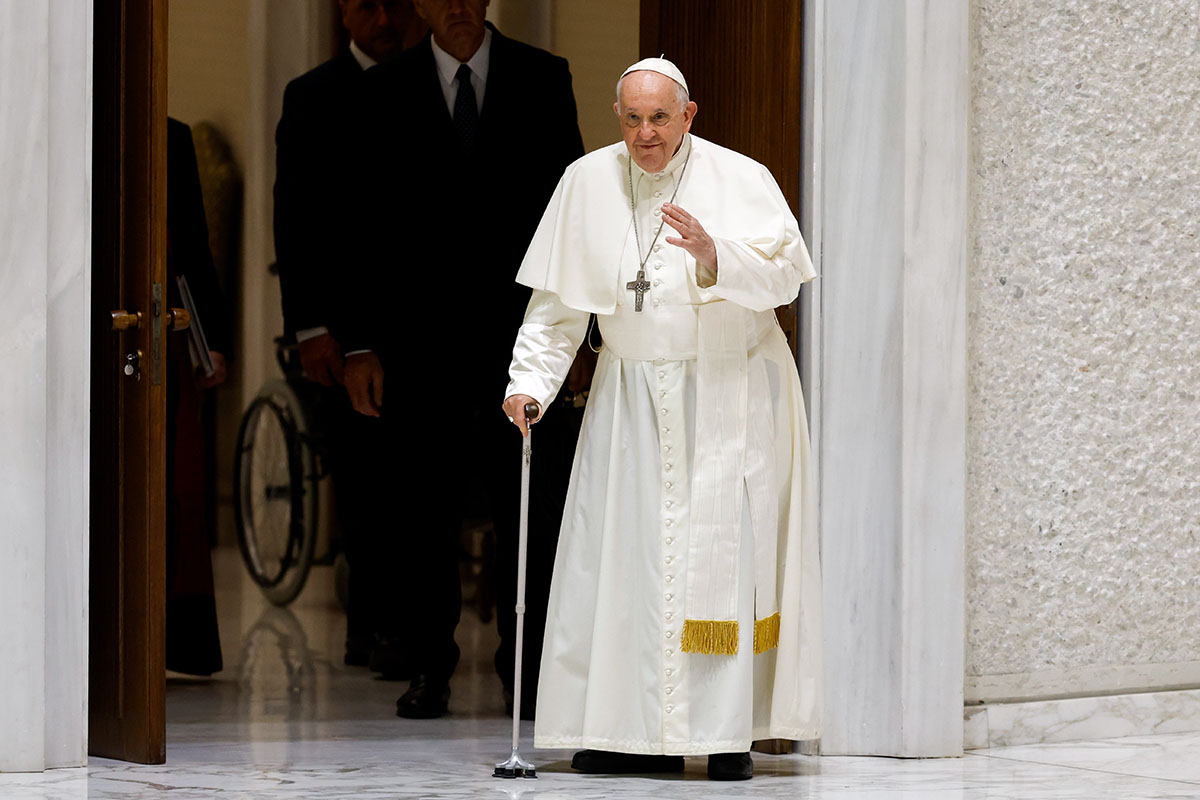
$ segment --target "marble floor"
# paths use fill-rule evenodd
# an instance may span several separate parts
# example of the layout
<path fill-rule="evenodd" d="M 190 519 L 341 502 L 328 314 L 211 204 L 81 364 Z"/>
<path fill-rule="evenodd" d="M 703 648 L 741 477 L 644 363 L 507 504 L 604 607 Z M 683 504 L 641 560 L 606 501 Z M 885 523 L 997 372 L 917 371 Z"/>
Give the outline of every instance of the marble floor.
<path fill-rule="evenodd" d="M 210 680 L 169 678 L 167 764 L 147 767 L 93 758 L 87 768 L 0 776 L 0 798 L 169 798 L 175 800 L 198 798 L 523 798 L 588 800 L 604 798 L 835 798 L 839 800 L 999 800 L 1200 798 L 1200 734 L 1161 735 L 1113 740 L 978 750 L 956 759 L 915 760 L 755 755 L 756 777 L 745 784 L 713 784 L 704 778 L 704 759 L 689 759 L 685 774 L 663 778 L 584 776 L 569 770 L 569 751 L 522 751 L 539 766 L 537 781 L 502 781 L 491 777 L 492 764 L 508 755 L 511 724 L 505 717 L 490 659 L 496 640 L 494 630 L 466 609 L 459 636 L 465 656 L 453 683 L 452 715 L 437 721 L 403 721 L 392 714 L 400 686 L 375 680 L 366 670 L 343 667 L 340 658 L 345 625 L 333 599 L 330 569 L 317 569 L 304 593 L 288 610 L 269 607 L 241 574 L 235 551 L 220 551 L 217 558 L 223 646 L 227 669 Z"/>

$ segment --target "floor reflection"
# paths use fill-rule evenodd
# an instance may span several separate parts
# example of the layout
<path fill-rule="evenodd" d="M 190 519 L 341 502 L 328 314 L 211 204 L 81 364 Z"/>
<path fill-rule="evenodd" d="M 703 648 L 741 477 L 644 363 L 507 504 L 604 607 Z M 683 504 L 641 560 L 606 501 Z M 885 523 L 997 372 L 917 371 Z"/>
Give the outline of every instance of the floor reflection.
<path fill-rule="evenodd" d="M 403 720 L 394 716 L 394 702 L 404 686 L 377 680 L 366 669 L 343 666 L 344 617 L 334 597 L 332 568 L 315 568 L 303 594 L 287 609 L 269 605 L 242 570 L 236 549 L 217 552 L 218 605 L 226 670 L 207 680 L 172 675 L 168 682 L 168 764 L 146 767 L 93 758 L 87 770 L 55 770 L 35 775 L 0 775 L 0 797 L 71 800 L 139 797 L 190 800 L 194 798 L 490 798 L 516 800 L 586 800 L 608 798 L 719 800 L 749 797 L 857 800 L 1010 800 L 1093 800 L 1097 798 L 1194 798 L 1200 795 L 1200 733 L 978 751 L 958 759 L 914 760 L 755 755 L 756 777 L 743 784 L 715 784 L 705 779 L 705 759 L 688 759 L 686 773 L 663 778 L 578 775 L 569 769 L 570 752 L 532 750 L 530 724 L 525 724 L 522 754 L 538 766 L 538 780 L 506 781 L 490 777 L 495 764 L 509 755 L 511 731 L 490 660 L 497 644 L 494 622 L 483 624 L 474 610 L 465 609 L 458 636 L 464 657 L 452 684 L 451 715 L 436 721 Z"/>

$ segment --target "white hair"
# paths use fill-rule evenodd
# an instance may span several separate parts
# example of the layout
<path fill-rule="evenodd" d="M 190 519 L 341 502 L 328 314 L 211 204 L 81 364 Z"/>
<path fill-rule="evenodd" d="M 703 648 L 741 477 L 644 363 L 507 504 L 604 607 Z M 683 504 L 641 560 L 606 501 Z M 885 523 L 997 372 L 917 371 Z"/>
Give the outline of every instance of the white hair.
<path fill-rule="evenodd" d="M 681 112 L 690 100 L 689 93 L 683 86 L 673 79 L 668 78 L 674 86 L 675 92 L 679 102 Z M 620 104 L 620 92 L 624 78 L 637 72 L 624 75 L 619 79 L 616 85 L 616 95 L 617 103 Z"/>

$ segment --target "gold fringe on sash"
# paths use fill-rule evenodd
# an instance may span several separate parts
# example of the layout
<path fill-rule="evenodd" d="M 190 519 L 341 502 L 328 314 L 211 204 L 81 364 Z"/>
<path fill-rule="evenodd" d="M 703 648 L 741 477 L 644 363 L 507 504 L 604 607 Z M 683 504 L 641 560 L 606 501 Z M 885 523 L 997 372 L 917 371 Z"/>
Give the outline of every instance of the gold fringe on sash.
<path fill-rule="evenodd" d="M 755 621 L 754 638 L 754 651 L 756 655 L 778 647 L 780 632 L 780 615 L 778 611 L 767 618 Z"/>
<path fill-rule="evenodd" d="M 714 655 L 734 655 L 738 653 L 739 626 L 737 621 L 697 620 L 689 619 L 685 621 L 681 639 L 681 648 L 684 652 Z"/>

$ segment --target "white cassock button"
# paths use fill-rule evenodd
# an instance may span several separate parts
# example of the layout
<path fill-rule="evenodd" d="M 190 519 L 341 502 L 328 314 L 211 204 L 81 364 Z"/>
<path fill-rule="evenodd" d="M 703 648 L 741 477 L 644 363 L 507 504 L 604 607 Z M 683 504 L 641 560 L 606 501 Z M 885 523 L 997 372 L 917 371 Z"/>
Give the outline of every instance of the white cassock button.
<path fill-rule="evenodd" d="M 673 576 L 671 575 L 667 575 L 666 577 L 665 575 L 665 580 L 668 584 L 669 583 L 673 582 Z"/>
<path fill-rule="evenodd" d="M 673 674 L 673 669 L 669 668 L 665 670 L 665 674 L 669 677 Z"/>
<path fill-rule="evenodd" d="M 667 601 L 671 601 L 673 599 L 674 595 L 670 593 L 668 593 L 664 595 L 664 596 Z"/>
<path fill-rule="evenodd" d="M 668 566 L 669 565 L 673 562 L 674 558 L 674 556 L 668 556 L 665 558 L 665 562 Z"/>
<path fill-rule="evenodd" d="M 665 408 L 661 409 L 660 414 L 665 416 L 668 412 L 668 408 Z"/>
<path fill-rule="evenodd" d="M 669 639 L 673 638 L 674 632 L 672 631 L 667 631 L 665 635 L 667 636 L 665 637 Z"/>
<path fill-rule="evenodd" d="M 674 464 L 670 463 L 666 463 L 664 466 L 666 471 L 668 471 L 672 470 Z"/>
<path fill-rule="evenodd" d="M 660 306 L 662 302 L 661 299 L 656 298 L 652 303 L 656 306 Z"/>
<path fill-rule="evenodd" d="M 661 209 L 657 208 L 653 211 L 654 216 L 660 216 L 662 212 L 661 213 Z"/>
<path fill-rule="evenodd" d="M 674 522 L 670 519 L 666 519 L 665 522 L 666 527 L 671 527 L 673 523 Z"/>
<path fill-rule="evenodd" d="M 668 428 L 664 426 L 662 429 L 663 434 L 669 434 L 670 432 L 669 426 Z"/>
<path fill-rule="evenodd" d="M 668 696 L 669 695 L 673 694 L 673 687 L 668 686 L 670 687 L 666 687 L 665 692 Z"/>
<path fill-rule="evenodd" d="M 659 394 L 660 399 L 665 398 L 666 394 L 667 394 L 666 390 L 661 390 L 660 389 Z"/>
<path fill-rule="evenodd" d="M 670 445 L 667 445 L 663 447 L 663 452 L 666 453 L 670 453 L 672 449 Z"/>
<path fill-rule="evenodd" d="M 663 246 L 662 244 L 655 244 L 653 248 L 653 252 L 660 252 Z"/>
<path fill-rule="evenodd" d="M 665 710 L 668 714 L 672 713 L 675 707 L 672 705 L 668 705 Z"/>
<path fill-rule="evenodd" d="M 668 545 L 673 544 L 675 538 L 671 537 L 667 537 L 665 541 Z"/>
<path fill-rule="evenodd" d="M 664 267 L 662 263 L 655 263 L 654 267 L 656 270 L 660 270 Z"/>
<path fill-rule="evenodd" d="M 668 499 L 665 503 L 665 504 L 667 508 L 671 508 L 673 505 L 673 501 L 669 500 Z"/>
<path fill-rule="evenodd" d="M 654 286 L 659 286 L 663 283 L 661 279 L 655 279 L 653 283 Z"/>
<path fill-rule="evenodd" d="M 658 173 L 654 175 L 653 176 L 654 180 L 661 180 L 664 174 L 665 173 Z"/>
<path fill-rule="evenodd" d="M 669 481 L 665 483 L 665 488 L 669 490 L 673 487 L 673 483 Z"/>
<path fill-rule="evenodd" d="M 665 377 L 665 371 L 659 371 L 658 374 L 658 378 L 660 379 L 664 379 Z"/>
<path fill-rule="evenodd" d="M 673 649 L 667 649 L 665 652 L 667 656 L 672 656 L 674 653 Z"/>
<path fill-rule="evenodd" d="M 654 193 L 654 197 L 660 197 L 662 194 L 662 192 L 660 191 L 655 191 Z"/>

